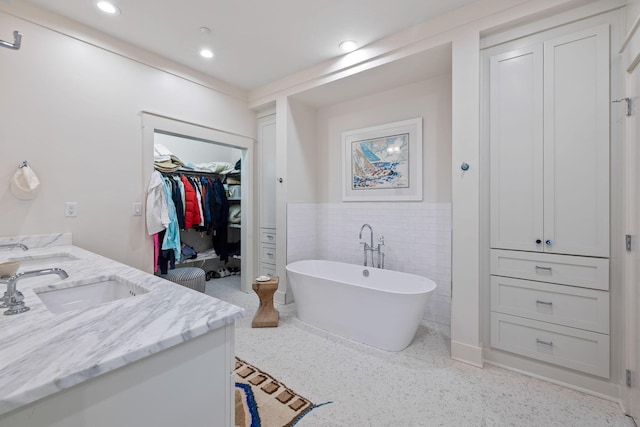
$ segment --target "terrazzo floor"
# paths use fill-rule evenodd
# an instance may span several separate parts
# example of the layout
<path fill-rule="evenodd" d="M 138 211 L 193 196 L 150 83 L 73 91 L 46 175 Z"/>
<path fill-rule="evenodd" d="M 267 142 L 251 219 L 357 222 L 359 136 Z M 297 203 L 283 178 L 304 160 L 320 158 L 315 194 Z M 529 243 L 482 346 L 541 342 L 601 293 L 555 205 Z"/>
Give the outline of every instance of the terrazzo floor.
<path fill-rule="evenodd" d="M 207 294 L 245 308 L 245 317 L 238 322 L 236 330 L 236 355 L 279 379 L 296 392 L 317 404 L 333 402 L 313 410 L 296 425 L 302 427 L 392 427 L 447 426 L 466 427 L 515 426 L 566 427 L 635 426 L 633 420 L 623 414 L 619 404 L 489 365 L 482 369 L 451 360 L 448 327 L 426 321 L 420 325 L 413 343 L 401 352 L 393 353 L 380 350 L 342 338 L 305 324 L 295 317 L 295 304 L 275 305 L 281 315 L 278 328 L 251 328 L 251 322 L 259 303 L 257 295 L 240 292 L 240 275 L 207 281 Z"/>

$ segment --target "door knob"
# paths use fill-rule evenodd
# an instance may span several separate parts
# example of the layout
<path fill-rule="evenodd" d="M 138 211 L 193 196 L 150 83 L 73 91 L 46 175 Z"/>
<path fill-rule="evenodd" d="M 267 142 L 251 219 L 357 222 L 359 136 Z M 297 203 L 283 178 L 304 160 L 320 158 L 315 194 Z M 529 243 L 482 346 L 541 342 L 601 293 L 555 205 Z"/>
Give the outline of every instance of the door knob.
<path fill-rule="evenodd" d="M 553 244 L 552 240 L 546 240 L 545 243 L 547 246 L 551 246 Z"/>

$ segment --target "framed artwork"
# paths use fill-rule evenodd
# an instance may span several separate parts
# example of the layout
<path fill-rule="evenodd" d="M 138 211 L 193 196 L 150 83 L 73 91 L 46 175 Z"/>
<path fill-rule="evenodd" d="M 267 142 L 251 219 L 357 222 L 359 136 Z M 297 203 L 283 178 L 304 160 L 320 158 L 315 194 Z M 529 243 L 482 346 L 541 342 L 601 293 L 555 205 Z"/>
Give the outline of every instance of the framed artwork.
<path fill-rule="evenodd" d="M 348 131 L 342 133 L 343 149 L 343 184 L 342 201 L 422 201 L 422 118 L 408 120 Z"/>

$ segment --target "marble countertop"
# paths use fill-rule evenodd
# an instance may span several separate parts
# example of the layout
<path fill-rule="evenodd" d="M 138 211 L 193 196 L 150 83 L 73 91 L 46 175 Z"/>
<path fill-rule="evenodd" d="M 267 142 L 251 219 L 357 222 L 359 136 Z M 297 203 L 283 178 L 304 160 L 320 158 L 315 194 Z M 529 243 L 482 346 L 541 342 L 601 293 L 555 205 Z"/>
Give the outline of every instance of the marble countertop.
<path fill-rule="evenodd" d="M 29 250 L 0 250 L 0 262 L 23 258 L 19 272 L 51 267 L 60 267 L 70 275 L 63 281 L 56 275 L 23 278 L 17 282 L 17 289 L 22 292 L 29 311 L 11 316 L 0 315 L 0 415 L 90 379 L 239 320 L 243 315 L 243 309 L 233 305 L 71 245 L 63 239 L 54 238 L 44 247 L 34 248 L 32 243 Z M 33 290 L 38 288 L 65 286 L 114 276 L 139 285 L 150 292 L 106 303 L 86 309 L 55 314 L 49 311 Z M 77 258 L 72 260 L 58 260 L 51 266 L 51 255 L 64 254 Z M 10 240 L 0 237 L 0 244 L 25 240 Z M 4 291 L 4 286 L 0 286 L 0 296 Z"/>

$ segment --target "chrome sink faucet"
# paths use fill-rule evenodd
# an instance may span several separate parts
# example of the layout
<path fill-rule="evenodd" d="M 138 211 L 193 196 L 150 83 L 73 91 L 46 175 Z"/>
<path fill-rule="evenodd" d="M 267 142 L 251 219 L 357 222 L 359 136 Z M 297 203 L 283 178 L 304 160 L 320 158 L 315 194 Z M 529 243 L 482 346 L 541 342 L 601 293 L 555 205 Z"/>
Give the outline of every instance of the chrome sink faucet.
<path fill-rule="evenodd" d="M 63 269 L 57 268 L 47 268 L 49 269 L 34 270 L 15 274 L 15 275 L 5 279 L 0 279 L 0 283 L 3 283 L 7 285 L 7 290 L 4 295 L 3 302 L 0 306 L 0 308 L 9 308 L 2 314 L 7 315 L 12 315 L 21 313 L 29 310 L 30 308 L 25 305 L 23 300 L 24 298 L 23 294 L 17 290 L 17 284 L 18 280 L 29 277 L 34 277 L 52 274 L 57 274 L 60 279 L 65 279 L 69 276 Z"/>
<path fill-rule="evenodd" d="M 374 257 L 373 253 L 377 251 L 377 268 L 384 268 L 384 254 L 382 250 L 382 246 L 384 246 L 384 236 L 381 235 L 378 240 L 378 244 L 376 248 L 373 247 L 373 231 L 371 225 L 364 223 L 361 228 L 359 235 L 359 239 L 362 239 L 362 234 L 364 229 L 368 227 L 370 234 L 370 243 L 364 242 L 359 242 L 364 245 L 364 266 L 368 266 L 368 252 L 371 252 L 371 266 L 376 267 L 374 261 Z"/>
<path fill-rule="evenodd" d="M 27 251 L 28 249 L 29 248 L 25 245 L 21 243 L 11 243 L 9 244 L 0 244 L 0 249 L 7 249 L 20 248 L 24 251 Z"/>

